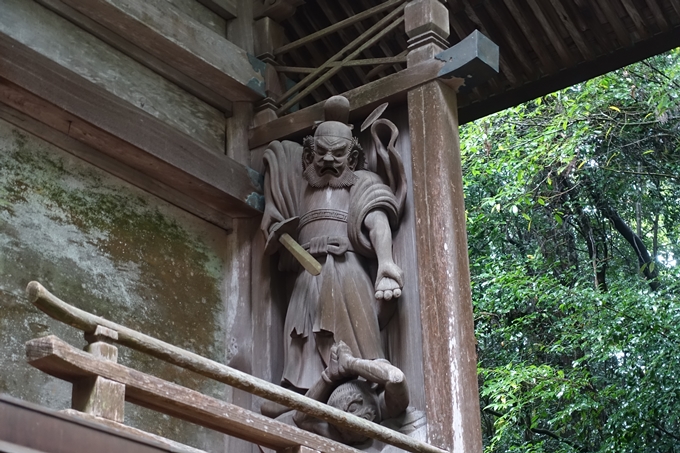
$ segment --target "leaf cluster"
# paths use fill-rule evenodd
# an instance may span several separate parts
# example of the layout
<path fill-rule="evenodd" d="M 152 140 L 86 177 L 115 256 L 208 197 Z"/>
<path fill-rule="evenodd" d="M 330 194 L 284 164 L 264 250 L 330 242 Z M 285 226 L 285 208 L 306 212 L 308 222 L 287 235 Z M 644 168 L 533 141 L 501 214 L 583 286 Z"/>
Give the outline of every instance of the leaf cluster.
<path fill-rule="evenodd" d="M 486 452 L 559 452 L 680 452 L 680 361 L 676 360 L 680 344 L 680 270 L 676 262 L 680 249 L 680 48 L 507 110 L 462 127 L 461 132 L 473 296 L 478 344 L 480 385 Z"/>

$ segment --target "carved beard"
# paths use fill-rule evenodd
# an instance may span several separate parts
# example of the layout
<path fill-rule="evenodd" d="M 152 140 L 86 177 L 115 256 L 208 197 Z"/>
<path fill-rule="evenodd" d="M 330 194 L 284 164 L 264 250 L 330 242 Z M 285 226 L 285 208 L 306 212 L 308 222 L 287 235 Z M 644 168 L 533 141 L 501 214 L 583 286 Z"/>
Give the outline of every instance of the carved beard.
<path fill-rule="evenodd" d="M 303 172 L 303 176 L 310 185 L 315 188 L 323 188 L 327 187 L 336 188 L 346 188 L 350 187 L 357 182 L 358 178 L 349 168 L 345 168 L 341 175 L 337 177 L 331 174 L 319 175 L 316 170 L 315 166 L 309 163 Z"/>

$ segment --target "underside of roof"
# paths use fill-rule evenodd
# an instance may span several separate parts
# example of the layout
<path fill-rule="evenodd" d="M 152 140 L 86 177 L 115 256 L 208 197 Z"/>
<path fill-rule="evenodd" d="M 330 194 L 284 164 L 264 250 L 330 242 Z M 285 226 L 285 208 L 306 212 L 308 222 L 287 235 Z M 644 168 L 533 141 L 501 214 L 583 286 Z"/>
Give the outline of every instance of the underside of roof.
<path fill-rule="evenodd" d="M 449 45 L 454 45 L 475 30 L 481 31 L 500 47 L 500 74 L 459 98 L 460 120 L 466 122 L 613 70 L 680 45 L 680 0 L 448 0 L 450 27 Z M 301 100 L 301 108 L 406 68 L 405 57 L 408 45 L 402 24 L 357 55 L 355 65 L 347 65 Z M 394 6 L 337 31 L 276 55 L 279 71 L 294 81 L 300 80 L 325 63 L 330 56 L 341 53 L 342 49 L 369 29 L 398 6 Z M 313 0 L 299 7 L 292 16 L 282 22 L 288 41 L 294 42 L 386 2 L 378 0 Z M 393 60 L 376 60 L 394 56 Z"/>

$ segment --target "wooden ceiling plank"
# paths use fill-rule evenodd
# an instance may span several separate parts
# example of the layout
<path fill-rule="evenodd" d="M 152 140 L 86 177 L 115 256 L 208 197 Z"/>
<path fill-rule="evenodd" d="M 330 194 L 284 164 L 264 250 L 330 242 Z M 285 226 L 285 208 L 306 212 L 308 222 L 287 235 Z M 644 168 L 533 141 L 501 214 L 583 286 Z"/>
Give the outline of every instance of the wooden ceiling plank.
<path fill-rule="evenodd" d="M 332 58 L 338 57 L 346 52 L 348 47 L 352 46 L 355 42 L 361 42 L 377 30 L 379 30 L 375 35 L 366 41 L 348 55 L 341 61 L 344 62 L 352 60 L 364 50 L 379 41 L 384 36 L 403 23 L 404 19 L 403 14 L 399 18 L 395 18 L 403 11 L 403 6 L 400 6 L 382 19 L 369 29 L 364 36 L 361 36 L 347 46 Z M 342 65 L 331 69 L 319 76 L 322 71 L 310 74 L 297 85 L 302 85 L 305 80 L 314 78 L 317 74 L 319 77 L 308 85 L 305 89 L 294 95 L 279 108 L 276 113 L 280 115 L 286 111 L 293 105 L 335 74 L 342 69 Z M 326 62 L 320 69 L 326 69 Z M 286 99 L 285 93 L 280 99 Z"/>
<path fill-rule="evenodd" d="M 339 4 L 345 14 L 351 17 L 356 14 L 354 10 L 349 3 L 350 2 L 340 1 Z M 361 22 L 355 22 L 354 27 L 359 34 L 364 33 L 366 29 Z M 370 59 L 375 57 L 375 56 L 371 49 L 366 49 L 363 54 Z M 364 74 L 364 83 L 367 83 L 369 80 L 368 74 Z"/>
<path fill-rule="evenodd" d="M 317 62 L 317 69 L 326 59 L 322 52 L 317 49 L 316 43 L 312 42 L 306 44 L 303 48 L 309 52 L 314 60 Z M 309 63 L 300 54 L 300 49 L 296 49 L 296 51 L 289 52 L 287 55 L 294 60 L 295 64 L 299 66 L 303 66 Z M 288 20 L 295 32 L 300 36 L 304 35 L 304 32 L 295 17 Z M 331 95 L 335 95 L 339 93 L 335 87 L 327 80 L 323 85 Z M 315 100 L 315 102 L 319 102 L 326 97 L 315 91 L 316 92 L 310 93 Z M 281 59 L 283 55 L 278 58 Z"/>
<path fill-rule="evenodd" d="M 574 59 L 569 50 L 565 45 L 561 37 L 558 36 L 548 19 L 536 0 L 526 0 L 535 16 L 555 49 L 562 60 L 563 66 L 569 67 L 574 65 Z"/>
<path fill-rule="evenodd" d="M 215 13 L 227 20 L 232 19 L 238 16 L 238 8 L 233 0 L 196 0 Z"/>
<path fill-rule="evenodd" d="M 605 19 L 596 1 L 588 0 L 574 0 L 573 4 L 568 2 L 567 7 L 571 12 L 572 17 L 578 17 L 579 27 L 584 33 L 590 32 L 600 44 L 600 49 L 596 49 L 595 52 L 598 55 L 612 50 L 616 48 L 614 43 L 609 33 L 600 21 L 600 18 Z"/>
<path fill-rule="evenodd" d="M 656 0 L 645 0 L 653 15 L 660 29 L 664 32 L 670 32 L 670 26 Z"/>
<path fill-rule="evenodd" d="M 232 101 L 256 101 L 264 98 L 264 64 L 248 54 L 242 49 L 202 25 L 165 2 L 161 5 L 155 0 L 61 0 L 66 4 L 112 31 L 132 41 L 136 45 Z"/>
<path fill-rule="evenodd" d="M 680 18 L 680 0 L 669 0 L 672 6 L 679 18 Z"/>
<path fill-rule="evenodd" d="M 405 39 L 406 34 L 396 34 L 396 39 L 400 44 L 399 52 L 395 52 L 390 46 L 386 40 L 381 40 L 378 45 L 385 56 L 389 56 L 397 54 L 403 51 L 408 49 L 408 45 Z M 396 71 L 403 69 L 402 65 L 396 64 L 392 68 Z M 370 5 L 367 0 L 361 0 L 363 6 L 366 8 Z M 351 9 L 350 2 L 341 2 L 341 6 L 346 4 Z M 368 56 L 367 52 L 364 53 Z"/>
<path fill-rule="evenodd" d="M 326 0 L 316 0 L 322 9 L 331 23 L 335 23 L 338 22 L 338 18 Z M 359 67 L 352 67 L 352 69 L 362 85 L 366 83 L 365 74 Z M 343 29 L 338 32 L 344 42 L 347 42 L 351 40 L 350 36 Z M 342 80 L 347 85 L 343 91 L 350 89 L 354 86 L 349 80 Z M 325 43 L 328 48 L 332 48 L 332 44 L 331 44 L 328 36 L 323 38 Z M 341 71 L 338 75 L 341 77 L 345 74 Z M 369 54 L 369 58 L 373 56 Z M 355 22 L 354 26 L 357 26 Z M 346 79 L 346 77 L 342 78 Z"/>
<path fill-rule="evenodd" d="M 127 39 L 115 33 L 67 5 L 60 0 L 35 0 L 40 4 L 62 16 L 103 41 L 114 48 L 171 81 L 208 104 L 231 116 L 232 112 L 232 102 L 194 79 L 188 76 L 132 43 Z"/>
<path fill-rule="evenodd" d="M 562 4 L 562 0 L 549 0 L 555 10 L 559 18 L 569 33 L 585 60 L 592 60 L 594 56 L 588 43 L 574 22 L 574 20 L 564 7 Z"/>
<path fill-rule="evenodd" d="M 637 8 L 631 0 L 620 0 L 624 7 L 627 13 L 633 22 L 641 37 L 641 38 L 646 39 L 649 37 L 649 33 L 647 30 L 646 25 L 639 12 Z"/>
<path fill-rule="evenodd" d="M 551 74 L 557 72 L 558 68 L 552 58 L 543 44 L 542 40 L 536 36 L 537 30 L 528 23 L 525 12 L 521 12 L 517 4 L 516 0 L 504 0 L 505 4 L 526 38 L 538 56 L 541 62 L 546 67 L 546 73 Z"/>
<path fill-rule="evenodd" d="M 292 96 L 298 100 L 301 99 L 300 93 L 292 95 L 297 91 L 310 84 L 317 86 L 322 82 L 314 82 L 324 71 L 330 67 L 329 64 L 339 60 L 348 52 L 352 51 L 350 55 L 356 56 L 356 50 L 357 45 L 361 49 L 365 48 L 365 43 L 372 41 L 371 35 L 375 33 L 381 34 L 385 32 L 380 28 L 391 22 L 393 18 L 400 14 L 404 8 L 403 4 L 375 24 L 368 30 L 346 45 L 318 67 L 316 71 L 310 74 L 288 90 L 277 99 L 277 102 L 282 102 Z M 302 91 L 309 93 L 310 89 L 306 88 Z M 282 112 L 291 106 L 289 105 L 284 109 L 278 109 Z M 347 57 L 343 60 L 353 59 Z M 289 100 L 285 104 L 291 104 Z M 328 80 L 328 76 L 324 80 Z"/>
<path fill-rule="evenodd" d="M 514 69 L 502 51 L 499 58 L 501 73 L 505 74 L 512 85 L 516 86 L 522 83 L 519 75 L 515 73 Z M 475 11 L 469 3 L 465 0 L 464 5 L 464 11 L 470 21 L 474 23 L 476 27 L 489 38 L 493 38 L 492 37 L 487 28 L 477 15 Z"/>
<path fill-rule="evenodd" d="M 352 16 L 323 29 L 308 35 L 274 50 L 274 55 L 277 56 L 313 41 L 321 37 L 335 32 L 371 17 L 381 12 L 397 6 L 405 2 L 407 0 L 389 0 L 361 13 Z"/>
<path fill-rule="evenodd" d="M 599 4 L 607 20 L 612 27 L 617 37 L 620 47 L 624 47 L 630 45 L 632 42 L 631 36 L 620 17 L 611 5 L 610 0 L 594 0 Z"/>
<path fill-rule="evenodd" d="M 491 18 L 496 24 L 505 38 L 516 57 L 524 68 L 524 71 L 529 77 L 532 80 L 540 76 L 540 72 L 529 60 L 524 46 L 519 43 L 509 25 L 512 21 L 508 20 L 507 15 L 501 13 L 498 6 L 495 1 L 484 0 L 483 5 L 488 11 Z"/>

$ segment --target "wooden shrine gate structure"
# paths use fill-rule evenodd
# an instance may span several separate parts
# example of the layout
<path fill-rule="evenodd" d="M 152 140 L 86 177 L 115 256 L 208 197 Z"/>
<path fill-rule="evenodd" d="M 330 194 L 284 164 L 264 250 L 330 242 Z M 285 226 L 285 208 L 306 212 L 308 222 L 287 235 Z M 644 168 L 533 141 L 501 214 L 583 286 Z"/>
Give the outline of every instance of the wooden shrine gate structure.
<path fill-rule="evenodd" d="M 436 450 L 481 452 L 474 331 L 469 277 L 458 125 L 680 45 L 680 0 L 358 0 L 101 0 L 0 0 L 0 119 L 229 232 L 229 268 L 234 276 L 228 296 L 247 308 L 253 326 L 274 326 L 280 319 L 268 303 L 275 298 L 268 286 L 272 271 L 262 258 L 263 242 L 252 233 L 263 208 L 261 155 L 271 140 L 301 139 L 321 117 L 323 99 L 341 92 L 351 101 L 350 121 L 360 121 L 375 107 L 389 100 L 389 113 L 408 133 L 401 144 L 413 188 L 408 197 L 409 219 L 398 241 L 402 260 L 412 263 L 411 290 L 397 323 L 405 335 L 395 350 L 400 351 L 399 364 L 415 385 L 415 400 L 428 416 L 427 440 Z M 249 354 L 262 351 L 263 359 L 253 360 L 250 374 L 275 380 L 278 330 L 257 333 L 249 343 Z M 33 355 L 50 346 L 75 360 L 80 356 L 54 340 L 36 340 Z M 96 373 L 65 365 L 52 373 L 67 379 Z M 142 390 L 131 399 L 150 404 Z M 268 445 L 284 449 L 284 443 Z"/>

